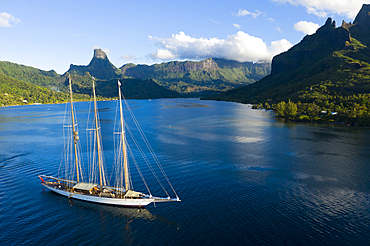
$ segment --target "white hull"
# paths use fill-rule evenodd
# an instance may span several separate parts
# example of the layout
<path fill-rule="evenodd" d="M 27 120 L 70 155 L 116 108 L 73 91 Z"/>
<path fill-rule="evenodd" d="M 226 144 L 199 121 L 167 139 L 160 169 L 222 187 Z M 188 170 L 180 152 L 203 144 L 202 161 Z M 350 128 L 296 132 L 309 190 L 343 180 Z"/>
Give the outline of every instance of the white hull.
<path fill-rule="evenodd" d="M 81 194 L 58 189 L 51 187 L 46 184 L 43 183 L 44 186 L 50 190 L 56 193 L 67 197 L 85 201 L 109 205 L 129 207 L 143 207 L 148 205 L 153 202 L 162 202 L 177 201 L 177 199 L 165 198 L 153 197 L 141 198 L 137 199 L 121 198 L 112 198 L 102 197 L 90 195 Z"/>

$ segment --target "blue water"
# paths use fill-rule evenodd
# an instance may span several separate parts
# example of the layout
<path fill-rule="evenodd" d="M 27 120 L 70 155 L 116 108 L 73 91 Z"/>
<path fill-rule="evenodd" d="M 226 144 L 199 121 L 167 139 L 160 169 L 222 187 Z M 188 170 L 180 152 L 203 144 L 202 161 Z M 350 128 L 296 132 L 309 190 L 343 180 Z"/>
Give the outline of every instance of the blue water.
<path fill-rule="evenodd" d="M 195 99 L 162 99 L 153 101 L 139 100 L 128 101 L 182 202 L 151 205 L 144 209 L 132 209 L 92 204 L 59 196 L 43 188 L 37 175 L 41 174 L 52 175 L 58 172 L 63 144 L 62 128 L 65 105 L 38 105 L 0 108 L 0 245 L 218 245 L 370 245 L 370 128 L 337 125 L 294 123 L 288 123 L 275 119 L 272 112 L 252 110 L 248 105 L 225 102 L 203 101 Z M 99 102 L 104 147 L 108 171 L 113 149 L 111 139 L 116 102 Z M 89 104 L 85 102 L 75 103 L 79 123 L 80 139 L 84 139 Z"/>

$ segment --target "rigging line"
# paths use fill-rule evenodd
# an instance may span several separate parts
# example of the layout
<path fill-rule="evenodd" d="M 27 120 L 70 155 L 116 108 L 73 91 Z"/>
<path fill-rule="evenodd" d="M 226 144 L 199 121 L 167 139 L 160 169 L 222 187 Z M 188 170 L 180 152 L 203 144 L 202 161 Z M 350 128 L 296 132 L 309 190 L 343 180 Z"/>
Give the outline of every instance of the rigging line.
<path fill-rule="evenodd" d="M 80 141 L 78 147 L 79 151 L 80 155 L 79 154 L 80 162 L 79 160 L 80 166 L 80 173 L 81 175 L 80 177 L 84 183 L 85 179 L 85 163 L 84 158 L 82 154 L 82 147 Z"/>
<path fill-rule="evenodd" d="M 121 138 L 122 137 L 118 136 L 119 140 L 118 139 L 119 143 L 116 149 L 117 149 L 118 156 L 117 169 L 119 169 L 119 172 L 117 172 L 117 183 L 119 187 L 119 188 L 123 188 L 126 192 L 125 184 L 126 184 L 123 170 L 125 169 L 124 166 L 124 157 L 122 149 L 122 143 Z M 134 190 L 134 188 L 131 177 L 130 172 L 130 166 L 127 166 L 128 179 L 129 185 L 130 190 Z M 128 147 L 130 146 L 125 146 Z"/>
<path fill-rule="evenodd" d="M 130 114 L 142 137 L 155 161 L 160 170 L 161 170 L 162 174 L 171 188 L 177 198 L 178 196 L 169 179 L 163 168 L 160 163 L 156 155 L 149 142 L 144 134 L 142 129 L 139 124 L 136 118 L 128 104 L 124 97 L 123 98 L 127 108 L 130 113 Z"/>
<path fill-rule="evenodd" d="M 166 176 L 162 167 L 156 155 L 145 135 L 141 127 L 133 113 L 127 104 L 126 102 L 126 104 L 129 109 L 130 113 L 132 116 L 134 120 L 135 124 L 137 127 L 139 131 L 141 136 L 145 143 L 153 158 L 155 159 L 156 163 L 160 169 L 162 173 L 162 174 L 165 178 Z M 167 180 L 168 182 L 170 181 L 168 180 Z"/>
<path fill-rule="evenodd" d="M 99 131 L 100 145 L 101 154 L 101 158 L 102 164 L 101 163 L 102 172 L 103 184 L 106 185 L 107 185 L 107 177 L 106 175 L 107 171 L 106 167 L 104 151 L 102 141 L 102 136 L 101 131 Z M 99 121 L 99 128 L 101 128 L 100 125 L 100 118 Z"/>
<path fill-rule="evenodd" d="M 115 130 L 117 127 L 117 122 L 118 108 L 117 110 L 118 100 L 116 106 L 114 122 L 112 135 L 113 141 L 114 156 L 113 167 L 111 173 L 111 177 L 115 174 L 114 186 L 120 187 L 119 186 L 119 174 L 121 169 L 119 167 L 119 160 L 121 160 L 117 158 L 119 158 L 120 151 L 117 151 L 117 146 L 115 134 Z"/>
<path fill-rule="evenodd" d="M 148 186 L 143 175 L 139 166 L 135 158 L 134 157 L 133 153 L 129 145 L 127 145 L 129 152 L 130 156 L 131 156 L 136 168 L 137 168 L 139 174 L 142 179 L 142 180 L 144 184 L 147 189 L 148 192 L 151 197 L 152 195 Z"/>
<path fill-rule="evenodd" d="M 81 174 L 79 175 L 82 181 L 84 181 L 84 173 L 83 175 L 84 166 L 83 157 L 81 153 L 82 153 L 82 150 L 80 141 L 77 141 L 76 148 L 77 146 L 78 160 L 78 167 L 75 168 L 78 168 L 78 172 Z M 78 125 L 76 122 L 75 127 L 75 131 L 78 132 L 79 130 Z M 77 112 L 74 111 L 74 117 L 77 123 Z M 72 141 L 74 141 L 74 136 L 73 134 Z"/>
<path fill-rule="evenodd" d="M 107 179 L 106 175 L 107 171 L 106 166 L 104 152 L 102 141 L 102 135 L 101 131 L 99 131 L 100 128 L 101 130 L 100 119 L 100 118 L 98 114 L 97 113 L 97 118 L 98 124 L 97 128 L 98 128 L 98 132 L 100 143 L 100 157 L 101 165 L 102 177 L 103 185 L 107 185 Z"/>
<path fill-rule="evenodd" d="M 96 142 L 96 134 L 92 131 L 95 131 L 95 127 L 89 127 L 89 123 L 93 126 L 93 121 L 92 123 L 90 119 L 90 115 L 92 111 L 92 103 L 90 100 L 89 107 L 89 111 L 87 123 L 87 128 L 86 126 L 87 131 L 91 131 L 87 133 L 87 138 L 89 137 L 87 144 L 89 156 L 89 172 L 90 170 L 89 181 L 91 183 L 97 183 L 96 177 L 95 172 L 96 174 L 96 158 L 97 160 L 96 153 L 96 147 L 97 149 Z"/>
<path fill-rule="evenodd" d="M 112 172 L 113 174 L 113 171 L 116 175 L 115 180 L 115 184 L 118 188 L 119 187 L 121 183 L 120 182 L 120 175 L 121 169 L 120 165 L 121 155 L 119 151 L 117 151 L 119 147 L 119 145 L 117 145 L 117 141 L 114 136 L 113 138 L 114 140 L 114 166 L 113 166 L 114 168 Z"/>
<path fill-rule="evenodd" d="M 115 171 L 113 168 L 112 173 L 116 174 L 115 180 L 115 184 L 114 185 L 118 188 L 120 185 L 120 176 L 119 178 L 120 172 L 119 161 L 120 156 L 120 152 L 117 151 L 117 147 L 116 138 L 114 132 L 117 126 L 116 122 L 117 120 L 117 105 L 116 107 L 115 116 L 113 130 L 114 128 L 113 134 L 112 132 L 113 138 L 113 145 L 114 143 L 113 149 L 115 150 L 114 153 L 114 165 Z"/>
<path fill-rule="evenodd" d="M 96 180 L 97 182 L 95 175 L 97 167 L 96 166 L 96 135 L 93 133 L 91 133 L 90 140 L 91 138 L 90 146 L 90 150 L 91 164 L 90 173 L 91 171 L 90 177 L 91 183 L 95 183 Z"/>
<path fill-rule="evenodd" d="M 122 139 L 121 135 L 116 134 L 115 132 L 119 132 L 121 127 L 120 124 L 116 124 L 120 121 L 118 120 L 119 116 L 119 110 L 118 103 L 119 105 L 119 100 L 117 100 L 116 110 L 115 115 L 114 128 L 112 129 L 116 130 L 113 133 L 114 145 L 116 160 L 115 167 L 116 165 L 116 180 L 117 188 L 125 187 L 124 174 L 124 156 L 122 143 Z M 133 187 L 132 180 L 129 179 L 129 183 L 131 186 L 132 189 Z M 128 172 L 129 174 L 129 169 Z"/>
<path fill-rule="evenodd" d="M 61 170 L 63 167 L 65 168 L 65 165 L 63 165 L 63 163 L 64 154 L 66 151 L 66 139 L 64 127 L 63 128 L 63 150 L 60 157 L 60 162 L 58 170 L 58 174 L 63 171 Z M 63 121 L 63 126 L 65 125 L 67 112 L 67 107 L 68 103 L 66 103 L 65 106 L 65 111 Z M 64 178 L 66 175 L 65 170 L 64 169 L 63 173 Z M 65 160 L 64 162 L 65 164 Z"/>
<path fill-rule="evenodd" d="M 178 196 L 177 195 L 168 179 L 165 174 L 163 170 L 163 167 L 162 169 L 158 159 L 155 158 L 156 156 L 148 141 L 145 136 L 139 124 L 132 111 L 125 100 L 126 105 L 131 115 L 140 134 L 152 156 L 156 162 L 157 165 L 161 171 L 167 182 L 170 186 L 176 196 Z M 169 196 L 168 192 L 167 191 L 163 186 L 159 180 L 157 179 L 159 183 L 168 196 Z M 153 170 L 153 169 L 148 161 L 147 160 L 147 165 Z M 157 177 L 154 171 L 151 172 Z M 141 148 L 140 146 L 137 147 Z M 146 159 L 146 156 L 145 157 Z"/>
<path fill-rule="evenodd" d="M 117 188 L 121 187 L 123 186 L 122 179 L 123 181 L 122 168 L 122 155 L 120 149 L 120 144 L 117 145 L 117 141 L 115 137 L 114 140 L 114 151 L 115 149 L 114 157 L 115 159 L 114 164 L 116 171 L 115 170 L 116 176 L 115 184 Z"/>
<path fill-rule="evenodd" d="M 92 148 L 91 131 L 89 125 L 90 120 L 91 104 L 91 100 L 89 103 L 89 107 L 87 116 L 86 129 L 86 143 L 88 160 L 88 171 L 91 171 L 93 167 L 92 158 Z M 89 182 L 92 182 L 92 173 L 89 173 Z M 91 98 L 91 95 L 90 96 Z"/>
<path fill-rule="evenodd" d="M 164 187 L 162 183 L 159 179 L 157 173 L 156 175 L 155 171 L 150 163 L 147 158 L 142 149 L 136 140 L 133 136 L 132 132 L 131 132 L 130 128 L 127 127 L 127 129 L 131 137 L 139 151 L 143 158 L 145 162 L 160 185 L 167 195 L 168 197 L 169 195 L 167 191 Z"/>
<path fill-rule="evenodd" d="M 147 146 L 147 147 L 156 163 L 167 182 L 170 186 L 172 190 L 176 196 L 176 197 L 178 196 L 171 183 L 162 166 L 150 144 L 143 132 L 142 133 L 142 137 Z M 141 132 L 142 130 L 139 124 L 140 130 Z"/>

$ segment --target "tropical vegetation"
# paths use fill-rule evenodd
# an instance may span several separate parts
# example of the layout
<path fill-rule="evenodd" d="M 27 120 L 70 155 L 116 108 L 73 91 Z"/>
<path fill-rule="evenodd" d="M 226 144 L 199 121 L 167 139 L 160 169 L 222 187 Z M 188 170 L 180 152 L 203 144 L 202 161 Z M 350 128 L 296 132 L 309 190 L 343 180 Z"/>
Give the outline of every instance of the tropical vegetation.
<path fill-rule="evenodd" d="M 43 104 L 60 103 L 67 102 L 69 98 L 69 95 L 65 93 L 62 93 L 50 90 L 44 87 L 35 85 L 34 84 L 18 80 L 7 76 L 3 74 L 0 74 L 0 106 L 20 105 L 35 104 Z M 89 100 L 88 96 L 81 94 L 75 96 L 75 100 Z"/>

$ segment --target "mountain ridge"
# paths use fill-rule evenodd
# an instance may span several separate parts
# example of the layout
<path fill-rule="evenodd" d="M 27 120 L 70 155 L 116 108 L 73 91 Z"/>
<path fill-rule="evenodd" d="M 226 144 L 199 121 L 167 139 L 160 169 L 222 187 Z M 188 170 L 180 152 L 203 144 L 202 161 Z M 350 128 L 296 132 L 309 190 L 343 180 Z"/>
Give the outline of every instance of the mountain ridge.
<path fill-rule="evenodd" d="M 110 62 L 106 54 L 100 49 L 95 49 L 93 57 L 88 65 L 75 65 L 71 64 L 68 73 L 83 76 L 87 72 L 99 79 L 106 80 L 110 80 L 114 78 L 119 78 L 123 79 L 128 78 L 148 80 L 146 79 L 152 79 L 160 85 L 171 90 L 183 93 L 197 92 L 206 90 L 223 91 L 241 86 L 247 84 L 253 83 L 263 77 L 270 73 L 270 64 L 266 63 L 259 63 L 230 61 L 216 58 L 211 58 L 200 61 L 175 61 L 158 64 L 149 65 L 135 64 L 129 63 L 117 68 Z"/>
<path fill-rule="evenodd" d="M 71 64 L 69 70 L 66 72 L 72 74 L 77 74 L 82 76 L 87 72 L 91 74 L 93 76 L 99 79 L 108 80 L 119 77 L 120 74 L 118 69 L 110 62 L 105 52 L 100 49 L 94 49 L 94 54 L 92 59 L 90 62 L 87 66 L 83 65 L 75 65 Z"/>
<path fill-rule="evenodd" d="M 276 109 L 278 104 L 282 102 L 296 103 L 299 117 L 312 119 L 320 119 L 320 112 L 338 112 L 335 117 L 326 117 L 331 120 L 350 122 L 360 122 L 370 124 L 370 58 L 369 39 L 370 35 L 368 31 L 370 26 L 370 5 L 364 4 L 352 25 L 343 21 L 340 27 L 335 27 L 335 22 L 330 17 L 314 34 L 305 36 L 300 42 L 287 51 L 273 57 L 271 74 L 253 84 L 234 89 L 216 96 L 204 98 L 205 99 L 223 100 L 257 104 L 263 107 Z M 308 117 L 307 112 L 314 112 Z"/>

